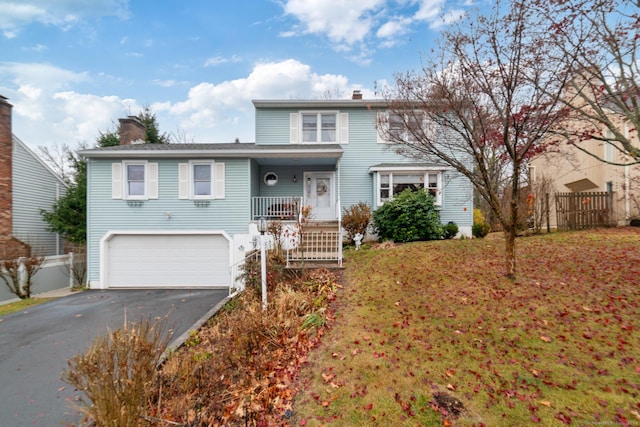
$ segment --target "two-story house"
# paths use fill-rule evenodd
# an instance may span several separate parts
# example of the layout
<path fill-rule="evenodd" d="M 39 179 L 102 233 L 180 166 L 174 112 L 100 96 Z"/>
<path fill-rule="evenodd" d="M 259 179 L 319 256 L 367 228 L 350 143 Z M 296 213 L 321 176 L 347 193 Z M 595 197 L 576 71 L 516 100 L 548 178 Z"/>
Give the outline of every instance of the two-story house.
<path fill-rule="evenodd" d="M 234 266 L 241 262 L 257 234 L 256 221 L 261 218 L 295 224 L 303 206 L 311 208 L 312 227 L 304 233 L 310 241 L 319 242 L 316 248 L 307 247 L 303 255 L 293 247 L 289 257 L 341 262 L 341 231 L 339 223 L 343 209 L 363 201 L 375 209 L 406 188 L 425 188 L 434 195 L 443 223 L 456 222 L 462 234 L 471 235 L 473 190 L 468 180 L 446 165 L 416 162 L 395 153 L 377 131 L 377 114 L 385 114 L 386 102 L 379 100 L 364 100 L 356 92 L 351 100 L 255 100 L 255 143 L 195 144 L 143 144 L 130 136 L 117 147 L 91 149 L 81 152 L 88 162 L 88 278 L 91 288 L 181 286 L 234 287 Z M 141 126 L 128 118 L 120 126 Z"/>
<path fill-rule="evenodd" d="M 640 166 L 613 145 L 597 139 L 585 139 L 576 142 L 572 145 L 563 140 L 532 160 L 530 172 L 532 183 L 549 180 L 551 193 L 581 193 L 606 192 L 610 194 L 609 212 L 604 222 L 610 225 L 627 226 L 631 220 L 640 218 Z M 613 140 L 614 136 L 605 126 L 576 114 L 576 119 L 570 119 L 563 123 L 563 127 L 568 134 L 579 135 L 585 128 L 589 131 Z M 625 116 L 612 108 L 602 110 L 608 114 L 608 118 L 617 129 L 636 147 L 640 147 L 637 131 Z M 558 212 L 556 204 L 551 198 L 549 220 L 550 226 L 555 228 L 562 219 L 558 215 L 563 215 L 563 211 Z M 589 210 L 592 203 L 587 197 L 583 202 L 588 204 L 582 207 Z"/>

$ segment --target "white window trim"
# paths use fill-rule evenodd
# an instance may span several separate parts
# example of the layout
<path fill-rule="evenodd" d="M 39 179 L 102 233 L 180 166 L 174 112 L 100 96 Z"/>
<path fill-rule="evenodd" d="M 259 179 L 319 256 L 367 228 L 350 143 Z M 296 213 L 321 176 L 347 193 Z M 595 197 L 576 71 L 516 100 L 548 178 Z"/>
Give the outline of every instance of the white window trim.
<path fill-rule="evenodd" d="M 141 161 L 126 160 L 122 162 L 122 179 L 123 189 L 122 194 L 124 200 L 145 200 L 149 199 L 149 164 L 147 160 Z M 142 165 L 144 168 L 144 195 L 133 195 L 129 194 L 128 176 L 127 174 L 128 166 L 132 166 L 135 165 Z"/>
<path fill-rule="evenodd" d="M 187 163 L 181 163 L 178 165 L 179 175 L 179 199 L 196 200 L 202 200 L 225 199 L 225 163 L 212 160 L 191 160 Z M 209 165 L 211 169 L 211 195 L 195 195 L 193 165 Z"/>
<path fill-rule="evenodd" d="M 189 163 L 189 191 L 190 199 L 197 200 L 208 200 L 215 199 L 215 174 L 214 161 L 191 160 Z M 194 166 L 197 165 L 204 165 L 210 167 L 210 194 L 206 195 L 195 195 L 195 185 Z"/>
<path fill-rule="evenodd" d="M 384 144 L 392 144 L 397 142 L 385 139 L 385 136 L 389 130 L 390 116 L 392 112 L 386 111 L 382 111 L 377 113 L 377 121 L 376 125 L 377 137 L 377 143 Z M 402 139 L 408 141 L 413 139 L 413 135 L 412 135 L 406 130 L 403 134 Z M 421 127 L 426 130 L 427 125 L 428 121 L 426 114 L 423 113 L 422 122 Z M 431 128 L 429 131 L 430 132 L 434 131 Z"/>
<path fill-rule="evenodd" d="M 440 169 L 422 169 L 388 168 L 380 168 L 375 170 L 376 174 L 376 187 L 375 191 L 376 197 L 376 206 L 379 207 L 385 202 L 381 200 L 380 194 L 381 188 L 381 174 L 389 174 L 389 185 L 390 197 L 387 199 L 392 201 L 393 197 L 392 191 L 393 187 L 393 174 L 400 174 L 404 175 L 409 174 L 413 174 L 417 175 L 422 173 L 424 177 L 423 181 L 424 189 L 428 190 L 428 176 L 432 174 L 437 174 L 437 188 L 438 188 L 434 204 L 439 208 L 443 208 L 443 180 L 444 170 Z"/>
<path fill-rule="evenodd" d="M 305 144 L 347 144 L 349 139 L 349 120 L 348 113 L 342 112 L 338 110 L 303 110 L 290 114 L 290 143 Z M 322 130 L 321 125 L 321 115 L 336 115 L 335 141 L 321 141 Z M 311 141 L 307 142 L 303 141 L 303 115 L 316 115 L 317 133 L 317 141 Z"/>

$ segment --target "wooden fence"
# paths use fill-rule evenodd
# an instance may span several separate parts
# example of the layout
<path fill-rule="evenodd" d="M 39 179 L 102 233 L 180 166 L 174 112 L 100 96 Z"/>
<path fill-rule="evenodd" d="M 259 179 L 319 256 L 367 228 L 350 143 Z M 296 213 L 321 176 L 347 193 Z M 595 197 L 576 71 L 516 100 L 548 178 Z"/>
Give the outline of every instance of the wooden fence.
<path fill-rule="evenodd" d="M 557 227 L 559 231 L 576 230 L 608 226 L 613 225 L 612 221 L 613 197 L 612 193 L 606 192 L 581 192 L 579 193 L 556 193 L 555 197 L 557 221 Z"/>

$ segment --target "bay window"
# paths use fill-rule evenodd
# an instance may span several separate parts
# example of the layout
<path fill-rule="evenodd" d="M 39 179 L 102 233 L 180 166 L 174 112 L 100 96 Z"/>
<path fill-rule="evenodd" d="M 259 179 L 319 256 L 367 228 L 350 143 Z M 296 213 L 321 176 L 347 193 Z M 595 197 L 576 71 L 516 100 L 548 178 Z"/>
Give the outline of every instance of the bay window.
<path fill-rule="evenodd" d="M 439 171 L 406 171 L 398 170 L 396 171 L 377 171 L 378 177 L 377 181 L 378 185 L 377 192 L 378 206 L 391 199 L 405 190 L 416 191 L 424 189 L 433 197 L 435 205 L 442 205 L 442 173 Z"/>

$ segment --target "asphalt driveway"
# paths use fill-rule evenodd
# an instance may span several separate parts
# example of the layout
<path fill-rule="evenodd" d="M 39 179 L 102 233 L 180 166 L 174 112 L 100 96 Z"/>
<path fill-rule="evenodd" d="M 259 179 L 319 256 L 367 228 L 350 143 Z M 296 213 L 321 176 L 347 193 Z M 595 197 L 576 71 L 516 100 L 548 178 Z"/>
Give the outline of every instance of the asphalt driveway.
<path fill-rule="evenodd" d="M 186 333 L 195 324 L 201 324 L 228 295 L 228 290 L 210 290 L 114 290 L 81 292 L 33 307 L 23 311 L 0 317 L 0 424 L 7 427 L 30 426 L 65 426 L 78 423 L 81 417 L 70 405 L 79 393 L 60 379 L 61 373 L 67 366 L 67 360 L 86 349 L 95 337 L 105 333 L 108 328 L 114 329 L 122 326 L 125 318 L 130 321 L 168 316 L 168 324 L 175 339 Z"/>

